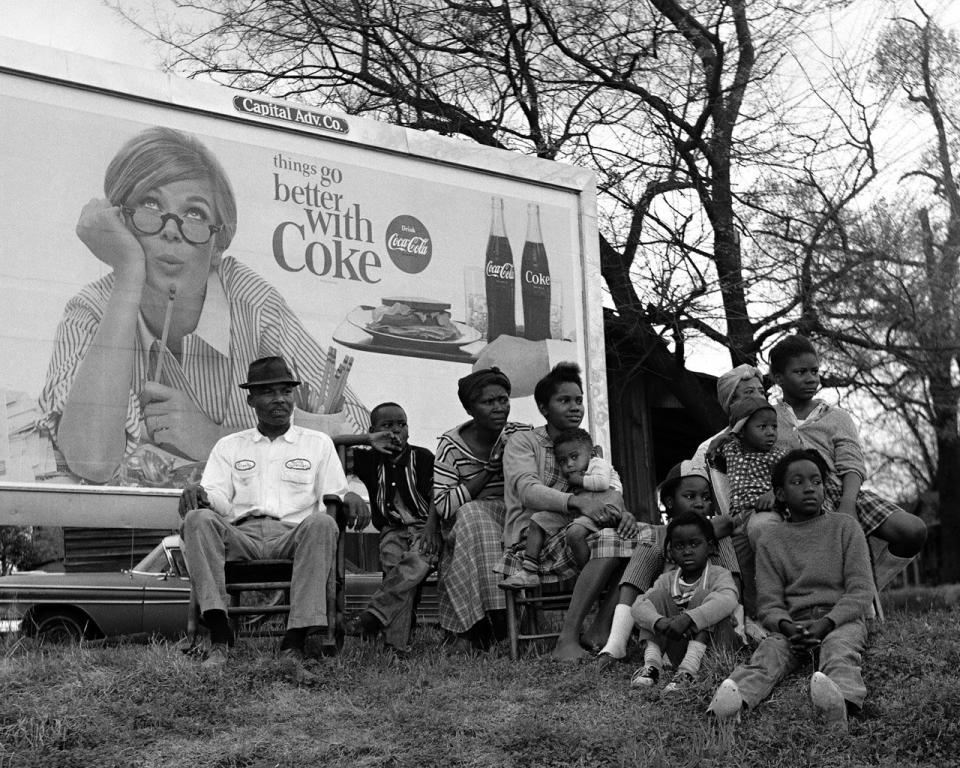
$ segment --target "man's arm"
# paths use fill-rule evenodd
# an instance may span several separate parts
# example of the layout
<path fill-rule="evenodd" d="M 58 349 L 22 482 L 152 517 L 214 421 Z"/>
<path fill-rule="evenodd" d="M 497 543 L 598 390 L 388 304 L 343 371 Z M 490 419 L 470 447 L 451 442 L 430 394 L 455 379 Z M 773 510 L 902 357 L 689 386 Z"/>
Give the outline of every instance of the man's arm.
<path fill-rule="evenodd" d="M 324 445 L 317 462 L 315 482 L 317 497 L 326 508 L 327 513 L 335 517 L 339 506 L 342 502 L 346 512 L 348 525 L 356 526 L 362 516 L 366 515 L 366 521 L 369 522 L 369 512 L 364 513 L 363 508 L 369 509 L 358 494 L 349 491 L 346 476 L 332 439 L 322 434 Z"/>
<path fill-rule="evenodd" d="M 210 508 L 223 517 L 230 517 L 234 493 L 231 463 L 225 454 L 225 445 L 222 439 L 216 443 L 207 461 L 200 483 L 185 488 L 180 500 L 181 517 L 192 509 L 204 507 Z"/>

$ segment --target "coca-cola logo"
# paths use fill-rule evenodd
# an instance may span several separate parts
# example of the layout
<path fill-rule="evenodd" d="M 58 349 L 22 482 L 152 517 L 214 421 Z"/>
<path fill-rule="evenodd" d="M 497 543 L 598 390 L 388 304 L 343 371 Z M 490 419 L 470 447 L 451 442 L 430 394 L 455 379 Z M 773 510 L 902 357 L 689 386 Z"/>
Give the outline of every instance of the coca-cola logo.
<path fill-rule="evenodd" d="M 550 286 L 550 276 L 528 270 L 527 269 L 524 275 L 524 280 L 529 284 L 537 286 Z"/>
<path fill-rule="evenodd" d="M 515 280 L 515 275 L 514 267 L 512 263 L 495 264 L 489 260 L 486 264 L 486 276 L 493 277 L 503 280 Z"/>
<path fill-rule="evenodd" d="M 400 270 L 409 274 L 415 274 L 424 270 L 428 265 L 432 257 L 432 241 L 429 232 L 423 223 L 413 216 L 402 215 L 393 219 L 388 225 L 385 235 L 385 243 L 388 254 L 393 262 Z"/>

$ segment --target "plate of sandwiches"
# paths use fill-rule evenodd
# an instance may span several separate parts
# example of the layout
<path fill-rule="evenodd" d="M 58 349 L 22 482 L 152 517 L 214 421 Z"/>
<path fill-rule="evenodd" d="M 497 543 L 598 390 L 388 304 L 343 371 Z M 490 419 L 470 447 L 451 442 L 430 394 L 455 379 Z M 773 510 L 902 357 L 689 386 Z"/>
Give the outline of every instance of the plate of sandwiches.
<path fill-rule="evenodd" d="M 449 303 L 421 297 L 395 296 L 383 298 L 380 307 L 360 306 L 348 313 L 347 320 L 372 336 L 379 342 L 403 345 L 421 345 L 443 347 L 468 345 L 481 339 L 481 333 L 469 325 L 451 319 Z"/>

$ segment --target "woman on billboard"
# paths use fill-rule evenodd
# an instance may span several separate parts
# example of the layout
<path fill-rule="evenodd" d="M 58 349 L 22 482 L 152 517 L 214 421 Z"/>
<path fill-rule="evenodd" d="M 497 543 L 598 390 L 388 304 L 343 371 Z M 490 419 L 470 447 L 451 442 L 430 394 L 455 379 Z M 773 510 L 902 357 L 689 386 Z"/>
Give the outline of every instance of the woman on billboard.
<path fill-rule="evenodd" d="M 197 138 L 174 129 L 154 126 L 131 138 L 108 165 L 104 183 L 105 199 L 93 199 L 82 209 L 76 231 L 83 244 L 112 272 L 85 287 L 68 302 L 56 332 L 55 343 L 40 401 L 44 422 L 72 473 L 97 483 L 115 480 L 125 460 L 145 444 L 157 445 L 168 454 L 190 460 L 205 460 L 214 443 L 223 435 L 255 425 L 240 387 L 250 361 L 275 354 L 295 362 L 304 380 L 321 381 L 327 356 L 277 291 L 253 271 L 225 253 L 237 229 L 237 207 L 231 185 L 219 161 Z M 368 412 L 347 389 L 343 416 L 346 432 L 365 432 Z"/>

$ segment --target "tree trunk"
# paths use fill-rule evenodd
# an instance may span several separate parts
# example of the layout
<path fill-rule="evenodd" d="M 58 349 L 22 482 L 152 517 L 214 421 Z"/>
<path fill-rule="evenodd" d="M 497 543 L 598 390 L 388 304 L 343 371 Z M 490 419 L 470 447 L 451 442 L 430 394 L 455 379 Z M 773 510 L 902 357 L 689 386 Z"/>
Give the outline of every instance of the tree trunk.
<path fill-rule="evenodd" d="M 938 475 L 936 484 L 939 497 L 940 538 L 939 543 L 940 564 L 939 578 L 942 583 L 960 583 L 960 444 L 955 435 L 942 437 L 938 434 L 937 444 L 939 460 Z"/>

